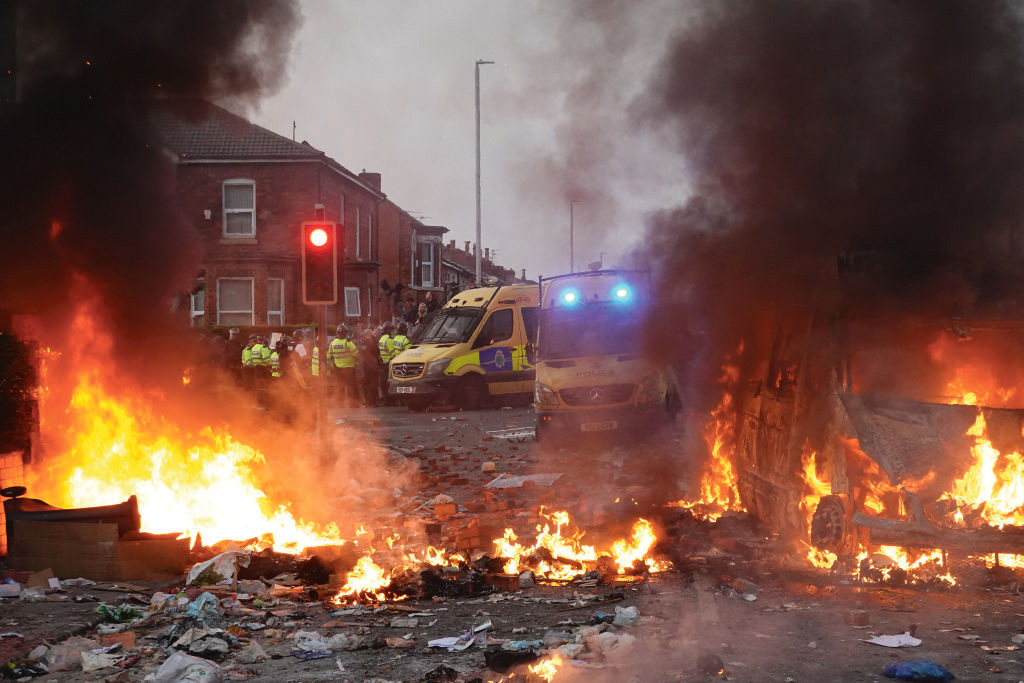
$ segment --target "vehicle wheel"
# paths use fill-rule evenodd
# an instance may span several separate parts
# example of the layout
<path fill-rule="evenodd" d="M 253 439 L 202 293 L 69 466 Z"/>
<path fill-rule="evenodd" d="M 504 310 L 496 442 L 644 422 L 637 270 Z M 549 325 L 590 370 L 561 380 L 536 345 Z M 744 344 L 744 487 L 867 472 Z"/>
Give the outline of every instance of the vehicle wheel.
<path fill-rule="evenodd" d="M 485 380 L 482 376 L 475 374 L 470 374 L 462 378 L 458 384 L 456 396 L 456 403 L 461 410 L 477 410 L 482 406 L 487 396 L 487 388 Z"/>
<path fill-rule="evenodd" d="M 410 399 L 407 399 L 405 403 L 409 410 L 416 412 L 423 412 L 427 410 L 431 404 L 431 400 L 424 398 L 414 398 Z"/>
<path fill-rule="evenodd" d="M 810 539 L 813 546 L 838 553 L 842 551 L 846 537 L 846 513 L 845 506 L 841 497 L 834 494 L 821 498 L 812 516 Z"/>

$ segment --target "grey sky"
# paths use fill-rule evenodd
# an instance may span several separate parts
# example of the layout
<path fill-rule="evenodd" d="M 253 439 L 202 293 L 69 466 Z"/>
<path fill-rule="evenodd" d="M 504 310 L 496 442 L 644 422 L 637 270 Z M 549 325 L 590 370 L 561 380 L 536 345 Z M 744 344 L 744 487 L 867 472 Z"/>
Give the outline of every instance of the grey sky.
<path fill-rule="evenodd" d="M 295 120 L 298 139 L 308 141 L 354 171 L 382 172 L 384 192 L 406 210 L 422 215 L 425 222 L 445 225 L 459 245 L 475 236 L 474 153 L 474 64 L 477 59 L 494 60 L 496 65 L 481 67 L 483 245 L 497 251 L 497 262 L 536 277 L 569 270 L 569 198 L 583 200 L 575 208 L 575 260 L 578 268 L 606 253 L 605 264 L 616 262 L 628 243 L 640 237 L 644 211 L 680 203 L 681 163 L 665 157 L 656 141 L 629 120 L 630 105 L 663 52 L 667 34 L 679 20 L 678 12 L 666 11 L 678 2 L 571 2 L 440 0 L 303 0 L 304 22 L 296 37 L 287 85 L 249 116 L 257 123 L 289 137 Z"/>

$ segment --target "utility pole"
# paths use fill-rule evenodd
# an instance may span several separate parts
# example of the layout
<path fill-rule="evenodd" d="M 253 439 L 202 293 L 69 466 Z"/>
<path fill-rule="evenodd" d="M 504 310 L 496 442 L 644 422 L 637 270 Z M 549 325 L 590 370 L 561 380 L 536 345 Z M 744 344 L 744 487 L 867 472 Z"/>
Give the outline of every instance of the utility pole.
<path fill-rule="evenodd" d="M 481 173 L 480 118 L 480 65 L 494 64 L 494 61 L 477 60 L 475 64 L 475 108 L 476 130 L 476 238 L 475 275 L 477 284 L 482 283 L 481 256 Z"/>

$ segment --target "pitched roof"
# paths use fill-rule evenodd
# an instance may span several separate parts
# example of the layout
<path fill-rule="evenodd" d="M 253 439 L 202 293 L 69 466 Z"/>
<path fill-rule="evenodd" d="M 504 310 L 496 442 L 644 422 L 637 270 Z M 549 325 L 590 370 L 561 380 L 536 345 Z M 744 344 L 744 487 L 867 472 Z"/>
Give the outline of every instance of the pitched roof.
<path fill-rule="evenodd" d="M 306 143 L 299 143 L 250 122 L 214 104 L 200 100 L 161 100 L 154 103 L 151 118 L 160 136 L 162 144 L 182 160 L 223 160 L 256 159 L 291 160 L 327 159 L 325 154 Z"/>

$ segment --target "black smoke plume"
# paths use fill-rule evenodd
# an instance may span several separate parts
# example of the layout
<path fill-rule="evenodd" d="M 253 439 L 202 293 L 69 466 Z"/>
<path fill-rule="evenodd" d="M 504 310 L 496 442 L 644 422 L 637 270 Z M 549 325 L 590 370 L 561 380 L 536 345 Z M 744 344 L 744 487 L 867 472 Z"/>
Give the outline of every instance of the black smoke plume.
<path fill-rule="evenodd" d="M 1024 140 L 1024 27 L 1019 6 L 1004 2 L 718 0 L 687 4 L 690 13 L 637 106 L 644 124 L 659 127 L 677 147 L 691 179 L 687 200 L 652 217 L 643 258 L 658 270 L 663 300 L 651 339 L 662 355 L 695 359 L 685 380 L 693 403 L 715 404 L 721 392 L 713 388 L 723 356 L 734 349 L 748 327 L 767 311 L 803 307 L 835 310 L 841 303 L 837 289 L 837 261 L 853 254 L 881 254 L 886 265 L 866 279 L 863 298 L 876 308 L 909 313 L 944 315 L 1019 298 Z"/>
<path fill-rule="evenodd" d="M 66 311 L 73 280 L 83 280 L 99 297 L 115 341 L 115 354 L 129 366 L 134 359 L 150 380 L 159 359 L 181 347 L 182 314 L 171 315 L 173 301 L 193 286 L 199 267 L 199 244 L 191 223 L 175 208 L 173 160 L 156 145 L 147 114 L 154 98 L 203 98 L 249 105 L 281 84 L 292 34 L 300 18 L 292 0 L 189 0 L 169 2 L 34 0 L 12 3 L 1 24 L 7 60 L 14 59 L 0 111 L 0 310 L 60 317 Z"/>

